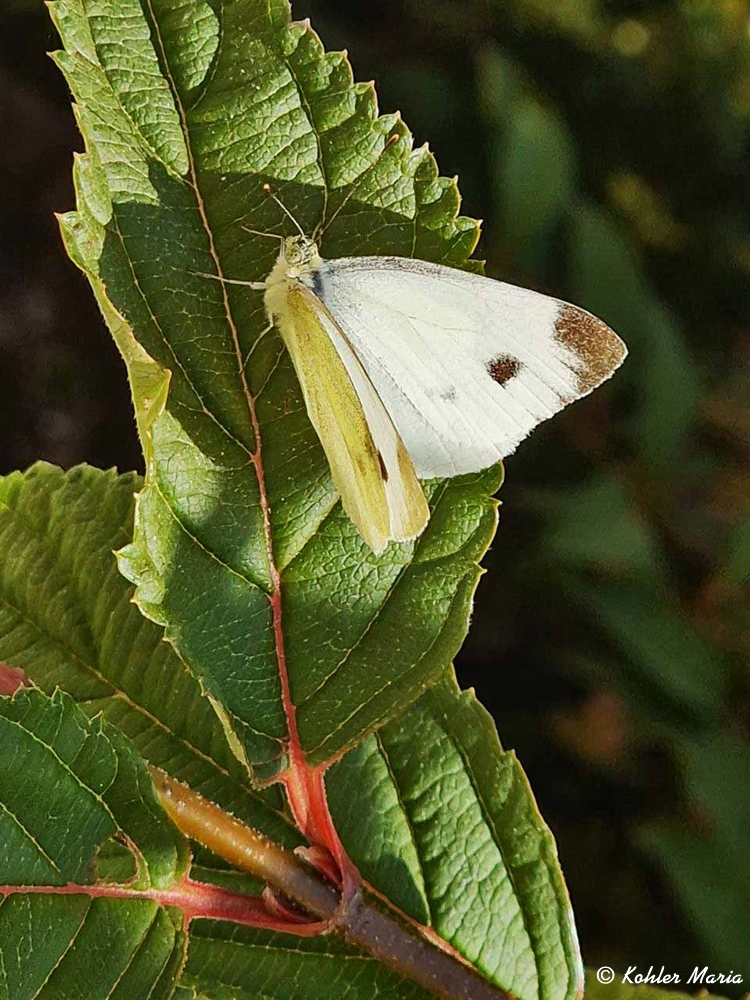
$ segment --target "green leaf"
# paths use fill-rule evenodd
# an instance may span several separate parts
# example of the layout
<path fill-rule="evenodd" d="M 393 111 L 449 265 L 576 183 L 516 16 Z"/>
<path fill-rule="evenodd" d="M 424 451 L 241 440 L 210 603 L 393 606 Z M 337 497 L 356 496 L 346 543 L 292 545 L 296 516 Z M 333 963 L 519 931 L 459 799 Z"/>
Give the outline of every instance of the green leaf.
<path fill-rule="evenodd" d="M 83 895 L 53 896 L 27 894 L 7 896 L 0 906 L 0 999 L 5 1000 L 36 1000 L 43 997 L 69 998 L 80 997 L 83 983 L 86 1000 L 127 1000 L 148 996 L 150 1000 L 168 1000 L 173 994 L 173 984 L 184 961 L 184 942 L 181 917 L 149 900 L 91 899 Z"/>
<path fill-rule="evenodd" d="M 146 768 L 116 729 L 100 719 L 89 720 L 68 696 L 58 692 L 50 699 L 36 691 L 22 689 L 12 698 L 0 699 L 0 827 L 3 852 L 0 862 L 0 884 L 58 885 L 89 882 L 96 850 L 107 839 L 122 835 L 136 854 L 138 876 L 133 885 L 138 888 L 168 886 L 188 863 L 181 841 L 156 804 Z"/>
<path fill-rule="evenodd" d="M 528 784 L 514 753 L 502 751 L 492 720 L 470 692 L 460 692 L 453 681 L 434 686 L 401 718 L 388 724 L 332 768 L 326 779 L 334 818 L 344 843 L 365 878 L 415 919 L 433 928 L 486 976 L 520 1000 L 571 1000 L 580 994 L 582 972 L 569 898 L 559 868 L 553 838 L 539 814 Z"/>
<path fill-rule="evenodd" d="M 497 201 L 503 208 L 502 231 L 504 240 L 513 248 L 514 258 L 526 272 L 533 274 L 543 273 L 551 242 L 556 230 L 565 219 L 575 196 L 577 181 L 577 166 L 573 141 L 560 119 L 551 109 L 528 97 L 523 97 L 512 107 L 503 141 L 504 152 L 497 170 Z"/>
<path fill-rule="evenodd" d="M 391 546 L 381 558 L 372 557 L 340 509 L 321 448 L 308 421 L 289 360 L 275 335 L 261 336 L 265 323 L 260 293 L 208 280 L 205 273 L 258 281 L 269 272 L 277 250 L 274 242 L 246 231 L 291 232 L 291 225 L 262 189 L 270 181 L 307 232 L 324 221 L 323 255 L 396 253 L 463 265 L 477 240 L 477 225 L 457 216 L 459 198 L 455 183 L 441 178 L 427 149 L 413 151 L 408 131 L 396 114 L 379 117 L 372 85 L 354 83 L 345 56 L 325 53 L 309 25 L 291 22 L 286 1 L 244 0 L 214 8 L 202 0 L 176 6 L 166 0 L 60 0 L 51 7 L 66 49 L 56 57 L 73 90 L 87 151 L 75 170 L 79 209 L 61 221 L 69 252 L 87 274 L 129 369 L 137 419 L 147 461 L 147 481 L 139 496 L 134 543 L 121 554 L 121 569 L 137 586 L 137 603 L 148 616 L 166 627 L 166 634 L 234 728 L 259 779 L 272 780 L 287 767 L 285 748 L 296 736 L 312 764 L 337 756 L 418 696 L 448 665 L 464 637 L 480 558 L 494 532 L 498 469 L 432 488 L 433 521 L 417 543 Z M 283 699 L 285 674 L 291 691 L 291 705 Z"/>
<path fill-rule="evenodd" d="M 607 26 L 601 0 L 518 0 L 519 16 L 532 22 L 537 21 L 545 27 L 554 26 L 561 32 L 569 34 L 582 44 L 594 44 Z"/>
<path fill-rule="evenodd" d="M 519 988 L 518 997 L 565 998 L 575 980 L 577 958 L 569 906 L 552 845 L 514 756 L 502 752 L 490 720 L 472 698 L 443 683 L 418 701 L 405 720 L 394 721 L 333 768 L 329 780 L 334 816 L 351 853 L 369 879 L 395 903 L 448 940 L 493 980 Z M 132 589 L 118 573 L 112 549 L 131 529 L 135 478 L 81 467 L 66 473 L 41 463 L 25 474 L 0 479 L 0 539 L 6 556 L 0 575 L 0 656 L 22 664 L 30 677 L 51 690 L 63 683 L 81 698 L 81 708 L 91 714 L 100 711 L 131 734 L 146 758 L 175 772 L 276 840 L 294 847 L 299 839 L 272 806 L 274 796 L 247 790 L 223 739 L 221 726 L 181 661 L 163 640 L 161 630 L 141 616 L 131 600 Z M 371 959 L 347 956 L 338 972 L 321 974 L 326 990 L 333 975 L 344 992 L 355 967 L 369 970 L 353 977 L 365 991 L 382 982 L 385 996 L 419 996 L 415 987 L 397 981 Z M 93 826 L 88 850 L 97 845 L 97 874 L 108 882 L 127 883 L 137 867 L 109 825 L 103 832 Z M 199 849 L 189 876 L 241 892 L 258 892 L 257 881 L 218 865 L 210 853 Z M 285 936 L 264 934 L 262 970 L 272 966 L 280 984 L 298 974 L 295 960 L 283 966 L 289 947 Z M 20 801 L 35 800 L 27 789 L 40 767 L 27 748 L 22 762 L 8 757 L 9 778 Z M 225 965 L 224 944 L 191 945 L 191 954 Z M 326 960 L 305 958 L 301 968 L 334 969 L 338 946 L 329 945 Z M 256 951 L 250 946 L 237 957 L 243 969 L 257 967 Z M 216 926 L 196 923 L 198 941 L 214 941 Z M 420 801 L 433 795 L 436 809 L 424 816 Z M 7 861 L 13 874 L 19 866 L 11 843 Z M 250 990 L 258 970 L 241 978 Z M 81 809 L 74 821 L 92 827 Z M 81 876 L 78 869 L 67 872 L 64 881 Z M 46 817 L 50 800 L 42 798 L 41 812 Z M 13 921 L 21 919 L 13 902 Z"/>
<path fill-rule="evenodd" d="M 86 998 L 168 997 L 185 952 L 181 922 L 151 898 L 96 898 L 83 889 L 97 880 L 97 853 L 111 838 L 118 838 L 133 853 L 136 874 L 129 886 L 130 891 L 168 887 L 185 871 L 188 860 L 184 842 L 157 805 L 147 771 L 126 740 L 104 720 L 87 718 L 68 696 L 57 692 L 50 700 L 39 691 L 21 690 L 13 697 L 0 700 L 0 886 L 20 887 L 0 892 L 0 997 L 17 1000 L 45 995 L 62 997 L 80 995 L 81 983 L 86 983 Z M 28 890 L 33 885 L 44 889 L 36 894 Z"/>
<path fill-rule="evenodd" d="M 144 618 L 132 601 L 133 589 L 118 572 L 113 550 L 125 544 L 132 534 L 134 491 L 139 485 L 138 477 L 79 467 L 67 473 L 40 462 L 23 475 L 17 473 L 0 480 L 0 646 L 0 659 L 24 670 L 34 683 L 50 694 L 60 685 L 92 716 L 101 713 L 128 736 L 151 764 L 160 766 L 276 840 L 293 847 L 300 839 L 279 813 L 282 799 L 274 789 L 261 793 L 248 791 L 245 769 L 231 752 L 221 722 L 183 661 L 163 639 L 163 630 Z"/>

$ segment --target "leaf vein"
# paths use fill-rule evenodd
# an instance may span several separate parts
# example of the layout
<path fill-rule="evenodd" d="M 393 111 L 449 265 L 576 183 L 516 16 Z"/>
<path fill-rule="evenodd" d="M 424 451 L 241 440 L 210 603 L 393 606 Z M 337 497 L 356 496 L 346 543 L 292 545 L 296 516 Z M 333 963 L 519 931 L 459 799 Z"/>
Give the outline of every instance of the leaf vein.
<path fill-rule="evenodd" d="M 111 986 L 106 995 L 105 1000 L 111 997 L 135 961 L 138 955 L 141 950 L 148 935 L 155 924 L 159 914 L 159 908 L 155 906 L 150 922 L 144 926 L 139 940 L 134 945 L 129 956 L 127 961 Z M 151 989 L 148 994 L 151 995 Z"/>
<path fill-rule="evenodd" d="M 88 793 L 103 809 L 111 821 L 115 830 L 120 830 L 120 826 L 111 811 L 102 794 L 96 791 L 82 780 L 65 760 L 58 754 L 53 745 L 40 738 L 35 732 L 14 720 L 6 719 L 7 723 L 25 733 L 40 746 L 44 748 L 58 763 L 67 774 L 71 777 L 81 790 Z M 116 752 L 108 738 L 100 726 L 97 732 L 92 732 L 91 736 L 95 739 L 99 736 L 112 752 L 115 763 L 115 774 L 110 781 L 110 787 L 114 782 L 119 765 Z M 62 719 L 58 719 L 58 726 L 62 725 Z M 78 752 L 85 746 L 85 740 Z"/>
<path fill-rule="evenodd" d="M 373 735 L 392 782 L 398 804 L 403 814 L 407 829 L 417 860 L 422 885 L 424 898 L 427 905 L 430 927 L 434 922 L 434 915 L 432 909 L 430 894 L 426 891 L 427 881 L 422 859 L 422 854 L 410 813 L 401 792 L 401 787 L 396 777 L 390 756 L 382 740 L 380 732 L 376 731 Z"/>
<path fill-rule="evenodd" d="M 55 861 L 44 849 L 37 839 L 25 825 L 17 814 L 7 806 L 4 802 L 0 801 L 0 809 L 13 820 L 25 836 L 34 846 L 38 852 L 50 865 L 58 874 L 63 875 L 59 866 Z"/>
<path fill-rule="evenodd" d="M 164 332 L 158 320 L 151 307 L 150 301 L 141 285 L 135 270 L 135 263 L 130 254 L 124 237 L 117 222 L 116 215 L 113 215 L 114 226 L 130 269 L 134 285 L 142 299 L 156 330 L 173 359 L 185 381 L 201 405 L 201 411 L 195 412 L 202 412 L 232 441 L 252 459 L 252 452 L 248 446 L 238 438 L 232 432 L 207 406 L 202 396 L 189 376 L 184 366 L 175 351 L 171 342 Z"/>
<path fill-rule="evenodd" d="M 220 773 L 229 775 L 220 765 L 185 738 L 180 736 L 142 705 L 137 702 L 123 690 L 117 687 L 95 666 L 81 656 L 31 617 L 14 605 L 3 594 L 0 598 L 0 604 L 15 614 L 20 621 L 25 622 L 48 639 L 56 647 L 63 651 L 65 655 L 110 689 L 110 694 L 102 696 L 109 698 L 119 698 L 135 711 L 170 735 L 198 757 L 213 765 Z M 187 669 L 185 662 L 179 653 L 175 649 L 175 654 Z M 100 697 L 79 702 L 84 705 L 88 701 L 99 701 Z"/>
<path fill-rule="evenodd" d="M 88 917 L 93 901 L 91 897 L 88 897 L 86 907 L 82 913 L 80 922 L 74 933 L 68 942 L 65 948 L 56 961 L 52 966 L 36 992 L 27 1000 L 36 1000 L 50 981 L 53 975 L 62 964 L 66 957 L 74 946 L 83 929 Z"/>

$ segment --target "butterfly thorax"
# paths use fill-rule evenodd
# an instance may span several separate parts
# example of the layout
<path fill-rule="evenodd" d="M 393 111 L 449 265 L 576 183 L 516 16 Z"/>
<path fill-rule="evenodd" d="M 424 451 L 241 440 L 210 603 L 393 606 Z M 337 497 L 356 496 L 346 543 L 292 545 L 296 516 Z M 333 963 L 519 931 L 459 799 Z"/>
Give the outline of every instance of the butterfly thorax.
<path fill-rule="evenodd" d="M 292 236 L 284 240 L 276 263 L 266 279 L 266 287 L 265 302 L 268 313 L 272 316 L 276 316 L 283 311 L 286 298 L 291 288 L 301 283 L 313 289 L 313 274 L 320 266 L 322 262 L 315 240 L 302 236 Z"/>

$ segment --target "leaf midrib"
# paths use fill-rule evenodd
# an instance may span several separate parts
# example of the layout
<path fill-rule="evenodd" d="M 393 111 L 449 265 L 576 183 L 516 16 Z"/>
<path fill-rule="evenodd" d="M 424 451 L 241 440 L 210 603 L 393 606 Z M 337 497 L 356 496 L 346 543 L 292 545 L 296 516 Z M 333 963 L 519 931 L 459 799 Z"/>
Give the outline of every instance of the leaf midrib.
<path fill-rule="evenodd" d="M 69 939 L 64 949 L 46 976 L 36 992 L 29 1000 L 35 1000 L 42 992 L 46 987 L 55 973 L 61 966 L 67 956 L 73 948 L 81 934 L 88 919 L 93 903 L 93 899 L 89 897 L 87 905 L 81 916 L 80 922 L 75 931 Z"/>
<path fill-rule="evenodd" d="M 21 831 L 26 840 L 32 844 L 38 853 L 58 874 L 62 875 L 62 871 L 56 861 L 52 858 L 38 841 L 34 834 L 28 829 L 19 816 L 4 803 L 0 800 L 0 809 L 15 822 L 16 825 Z"/>
<path fill-rule="evenodd" d="M 215 265 L 220 282 L 225 316 L 230 332 L 237 362 L 240 382 L 253 423 L 254 428 L 257 423 L 253 398 L 245 375 L 238 330 L 232 311 L 220 257 L 216 247 L 213 231 L 209 223 L 205 204 L 199 184 L 186 110 L 184 106 L 171 69 L 158 19 L 153 8 L 152 0 L 144 0 L 161 58 L 163 68 L 179 117 L 187 153 L 190 182 L 194 192 L 202 224 L 209 242 L 209 253 Z M 255 454 L 259 456 L 261 443 L 259 437 L 255 443 Z M 269 551 L 269 559 L 273 555 Z"/>

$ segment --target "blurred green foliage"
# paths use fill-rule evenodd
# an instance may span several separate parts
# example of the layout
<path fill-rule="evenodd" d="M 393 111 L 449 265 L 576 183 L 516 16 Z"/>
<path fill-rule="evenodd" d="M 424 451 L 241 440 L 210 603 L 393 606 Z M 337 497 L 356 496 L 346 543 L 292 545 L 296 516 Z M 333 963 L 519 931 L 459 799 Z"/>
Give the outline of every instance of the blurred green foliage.
<path fill-rule="evenodd" d="M 671 962 L 688 972 L 697 961 L 750 973 L 750 479 L 750 4 L 743 0 L 404 0 L 365 16 L 331 1 L 303 4 L 331 43 L 347 41 L 357 67 L 377 75 L 384 107 L 399 106 L 433 147 L 443 168 L 458 170 L 467 210 L 487 217 L 482 251 L 490 274 L 561 294 L 605 318 L 628 342 L 631 357 L 609 386 L 537 434 L 508 461 L 503 522 L 480 593 L 477 621 L 460 665 L 495 711 L 505 743 L 517 746 L 558 836 L 582 927 L 587 963 Z M 580 795 L 582 819 L 566 797 Z"/>

